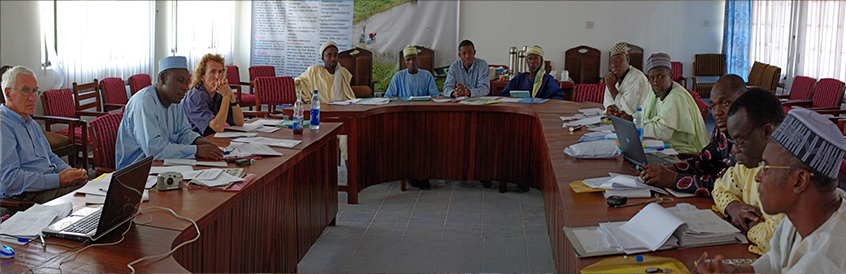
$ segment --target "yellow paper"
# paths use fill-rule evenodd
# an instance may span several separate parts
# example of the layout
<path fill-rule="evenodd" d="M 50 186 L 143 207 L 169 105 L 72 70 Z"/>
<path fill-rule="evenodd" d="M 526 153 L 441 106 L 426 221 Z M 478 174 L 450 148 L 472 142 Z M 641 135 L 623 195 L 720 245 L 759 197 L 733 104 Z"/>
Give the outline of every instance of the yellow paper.
<path fill-rule="evenodd" d="M 636 262 L 635 259 L 636 255 L 628 255 L 630 256 L 619 257 L 621 256 L 607 258 L 581 269 L 581 274 L 610 273 L 644 273 L 647 268 L 655 267 L 661 269 L 672 269 L 672 273 L 690 273 L 686 266 L 679 261 L 673 258 L 643 255 L 643 262 Z"/>
<path fill-rule="evenodd" d="M 583 183 L 583 181 L 574 181 L 569 184 L 572 190 L 576 193 L 581 193 L 598 192 L 603 191 L 608 189 L 600 188 L 592 188 Z"/>

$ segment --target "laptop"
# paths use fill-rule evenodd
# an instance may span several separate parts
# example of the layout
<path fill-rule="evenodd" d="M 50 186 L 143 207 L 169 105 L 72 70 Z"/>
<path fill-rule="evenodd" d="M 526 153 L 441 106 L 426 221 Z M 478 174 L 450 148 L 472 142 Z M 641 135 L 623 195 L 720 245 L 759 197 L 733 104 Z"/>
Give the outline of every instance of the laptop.
<path fill-rule="evenodd" d="M 49 226 L 42 231 L 43 235 L 79 241 L 96 241 L 113 230 L 134 218 L 139 209 L 148 174 L 151 168 L 153 157 L 149 156 L 132 164 L 114 173 L 110 182 L 105 201 L 103 205 L 83 208 Z"/>
<path fill-rule="evenodd" d="M 626 160 L 638 167 L 648 164 L 659 164 L 664 165 L 679 162 L 679 160 L 674 157 L 661 153 L 645 153 L 643 146 L 638 134 L 637 129 L 633 122 L 614 116 L 609 116 L 612 122 L 620 144 L 625 161 Z"/>

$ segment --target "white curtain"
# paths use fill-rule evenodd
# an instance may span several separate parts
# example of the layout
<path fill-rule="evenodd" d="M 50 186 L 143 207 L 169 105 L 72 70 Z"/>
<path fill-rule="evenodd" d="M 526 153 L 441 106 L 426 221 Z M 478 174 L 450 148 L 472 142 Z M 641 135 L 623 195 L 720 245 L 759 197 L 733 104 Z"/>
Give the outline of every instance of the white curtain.
<path fill-rule="evenodd" d="M 63 88 L 71 87 L 73 82 L 84 83 L 92 82 L 95 78 L 100 79 L 107 77 L 119 77 L 124 80 L 135 74 L 144 73 L 153 75 L 154 65 L 154 30 L 155 2 L 151 1 L 56 1 L 56 28 L 54 29 L 51 20 L 44 19 L 48 24 L 42 26 L 46 47 L 52 63 L 58 70 L 64 72 Z M 46 2 L 42 11 L 42 16 L 53 17 L 52 1 Z M 55 53 L 49 52 L 54 49 L 54 42 L 58 42 Z M 54 30 L 56 35 L 53 40 Z"/>
<path fill-rule="evenodd" d="M 176 51 L 175 55 L 188 57 L 188 65 L 192 72 L 202 56 L 208 53 L 219 54 L 224 57 L 227 65 L 233 64 L 235 12 L 235 1 L 176 1 L 176 31 L 174 39 Z"/>
<path fill-rule="evenodd" d="M 780 67 L 785 73 L 789 63 L 788 58 L 790 55 L 790 38 L 792 26 L 791 21 L 791 14 L 794 4 L 790 1 L 777 1 L 752 1 L 751 34 L 749 61 L 749 68 L 756 61 Z"/>
<path fill-rule="evenodd" d="M 846 23 L 846 1 L 802 1 L 804 18 L 800 21 L 799 30 L 799 55 L 796 74 L 816 78 L 834 78 L 846 81 L 846 50 L 844 50 L 844 40 L 846 36 L 844 32 L 844 23 Z"/>

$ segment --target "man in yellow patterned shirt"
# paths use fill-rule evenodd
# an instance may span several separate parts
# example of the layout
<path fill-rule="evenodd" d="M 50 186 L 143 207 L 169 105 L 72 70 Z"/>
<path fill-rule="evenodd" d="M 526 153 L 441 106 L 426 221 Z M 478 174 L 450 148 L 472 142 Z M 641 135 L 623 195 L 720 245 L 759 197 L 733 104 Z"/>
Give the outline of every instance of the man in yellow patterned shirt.
<path fill-rule="evenodd" d="M 731 106 L 728 113 L 727 130 L 733 138 L 729 140 L 734 146 L 736 165 L 729 168 L 723 176 L 715 182 L 715 186 L 712 195 L 716 206 L 719 211 L 730 217 L 732 224 L 745 233 L 750 242 L 749 251 L 760 255 L 766 253 L 770 247 L 770 238 L 785 215 L 769 215 L 762 212 L 758 188 L 759 183 L 753 179 L 759 170 L 758 166 L 761 161 L 763 152 L 770 136 L 783 120 L 785 114 L 778 98 L 770 92 L 759 88 L 755 88 L 744 93 Z"/>

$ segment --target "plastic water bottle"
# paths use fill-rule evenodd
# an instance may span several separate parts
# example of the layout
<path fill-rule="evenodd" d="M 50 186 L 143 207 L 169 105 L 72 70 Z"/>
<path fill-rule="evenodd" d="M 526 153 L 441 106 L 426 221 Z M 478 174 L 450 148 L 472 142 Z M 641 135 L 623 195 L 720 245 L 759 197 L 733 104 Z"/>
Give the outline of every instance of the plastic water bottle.
<path fill-rule="evenodd" d="M 318 97 L 318 90 L 314 90 L 314 94 L 311 100 L 310 121 L 310 129 L 313 130 L 318 130 L 319 128 L 319 123 L 320 117 L 319 119 L 320 111 L 320 101 Z"/>
<path fill-rule="evenodd" d="M 293 114 L 293 134 L 303 134 L 304 110 L 304 104 L 299 95 L 297 96 L 297 101 L 294 103 L 293 108 L 294 113 Z"/>
<path fill-rule="evenodd" d="M 636 112 L 633 116 L 633 121 L 636 127 L 641 143 L 643 142 L 643 129 L 644 123 L 643 119 L 642 108 L 638 107 Z"/>

